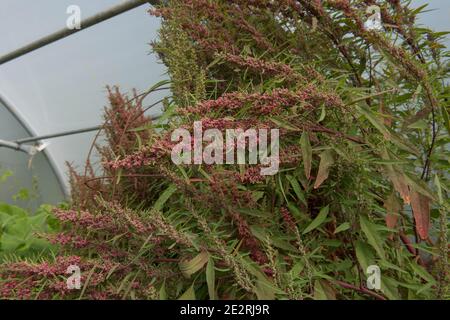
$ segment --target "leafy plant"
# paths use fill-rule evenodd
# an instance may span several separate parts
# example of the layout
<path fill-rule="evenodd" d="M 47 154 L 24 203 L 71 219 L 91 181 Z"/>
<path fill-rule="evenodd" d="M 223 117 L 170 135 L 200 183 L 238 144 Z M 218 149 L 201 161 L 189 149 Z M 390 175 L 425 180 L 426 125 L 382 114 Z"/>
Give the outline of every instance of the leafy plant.
<path fill-rule="evenodd" d="M 416 25 L 415 18 L 424 8 L 411 9 L 408 1 L 343 0 L 315 1 L 173 0 L 151 12 L 163 18 L 160 39 L 152 45 L 169 69 L 171 81 L 157 84 L 145 93 L 129 97 L 111 88 L 104 129 L 108 145 L 101 148 L 103 175 L 97 177 L 89 163 L 82 174 L 71 169 L 72 193 L 71 209 L 54 211 L 65 231 L 56 238 L 63 247 L 58 256 L 39 263 L 2 264 L 0 275 L 9 284 L 2 297 L 75 298 L 104 299 L 413 299 L 448 298 L 448 257 L 447 224 L 449 177 L 448 59 L 449 55 L 441 41 L 445 35 Z M 193 121 L 202 120 L 203 128 L 216 128 L 223 132 L 229 128 L 280 128 L 280 170 L 275 176 L 261 176 L 258 165 L 175 165 L 171 160 L 171 132 L 180 127 L 192 130 Z M 164 101 L 165 113 L 159 121 L 152 121 L 144 115 L 143 98 L 169 84 L 173 95 Z M 84 286 L 81 292 L 68 290 L 63 281 L 67 266 L 75 263 L 82 269 Z M 367 7 L 374 4 L 379 5 L 384 24 L 382 31 L 365 30 L 364 23 Z M 381 271 L 381 290 L 371 289 L 366 284 L 368 266 L 377 265 Z M 30 291 L 23 294 L 25 284 Z"/>
<path fill-rule="evenodd" d="M 37 233 L 50 233 L 58 230 L 58 222 L 53 218 L 51 213 L 52 207 L 47 205 L 42 206 L 32 215 L 26 211 L 16 206 L 9 205 L 5 203 L 0 203 L 0 261 L 11 258 L 24 257 L 31 258 L 49 254 L 56 248 L 47 241 L 38 236 Z"/>

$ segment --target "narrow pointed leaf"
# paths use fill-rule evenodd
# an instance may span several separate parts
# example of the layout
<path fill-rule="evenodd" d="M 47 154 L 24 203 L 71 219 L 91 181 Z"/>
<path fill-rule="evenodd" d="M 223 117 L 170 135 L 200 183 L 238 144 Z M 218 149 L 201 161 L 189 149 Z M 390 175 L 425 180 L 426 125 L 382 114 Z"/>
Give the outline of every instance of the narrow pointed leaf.
<path fill-rule="evenodd" d="M 327 207 L 322 208 L 319 213 L 317 217 L 308 225 L 302 233 L 303 234 L 305 234 L 315 229 L 321 225 L 325 220 L 328 214 L 329 210 L 329 206 L 325 206 Z"/>
<path fill-rule="evenodd" d="M 154 209 L 160 211 L 164 206 L 164 205 L 170 197 L 174 194 L 177 189 L 176 185 L 175 184 L 171 184 L 161 195 L 157 200 L 154 205 Z"/>
<path fill-rule="evenodd" d="M 315 189 L 319 188 L 322 183 L 327 179 L 329 174 L 329 170 L 331 166 L 334 162 L 333 155 L 331 150 L 327 150 L 323 152 L 320 155 L 321 161 L 320 159 L 319 169 L 316 180 L 314 185 L 314 189 Z"/>
<path fill-rule="evenodd" d="M 388 129 L 379 119 L 369 108 L 365 107 L 360 107 L 358 108 L 362 115 L 377 129 L 382 133 L 385 139 L 389 140 L 391 137 L 391 133 Z"/>
<path fill-rule="evenodd" d="M 369 244 L 373 247 L 380 257 L 384 259 L 385 257 L 385 252 L 383 248 L 383 242 L 379 234 L 375 224 L 374 224 L 370 221 L 364 216 L 360 216 L 360 223 L 361 229 L 364 233 L 368 240 Z"/>
<path fill-rule="evenodd" d="M 350 227 L 350 223 L 346 222 L 344 222 L 335 229 L 334 234 L 348 230 Z"/>
<path fill-rule="evenodd" d="M 314 286 L 314 299 L 317 300 L 336 300 L 336 293 L 333 287 L 332 288 L 326 280 L 316 280 Z"/>
<path fill-rule="evenodd" d="M 438 196 L 439 204 L 443 204 L 443 198 L 442 187 L 439 178 L 437 174 L 435 174 L 434 183 L 436 187 Z"/>
<path fill-rule="evenodd" d="M 363 270 L 367 270 L 368 266 L 374 264 L 375 260 L 374 256 L 373 251 L 369 245 L 362 241 L 358 240 L 355 243 L 355 249 L 356 257 L 360 265 Z"/>
<path fill-rule="evenodd" d="M 206 269 L 206 278 L 210 300 L 216 300 L 215 283 L 215 275 L 214 262 L 212 258 L 209 258 Z"/>
<path fill-rule="evenodd" d="M 302 191 L 299 183 L 296 178 L 290 175 L 287 175 L 286 177 L 290 183 L 297 197 L 301 202 L 307 206 L 307 202 L 304 195 Z"/>
<path fill-rule="evenodd" d="M 386 226 L 391 229 L 393 229 L 396 227 L 399 215 L 401 208 L 401 204 L 394 193 L 392 193 L 386 200 L 384 204 L 384 206 L 386 210 Z"/>
<path fill-rule="evenodd" d="M 416 228 L 418 234 L 423 240 L 428 238 L 430 219 L 430 199 L 427 197 L 415 191 L 411 193 L 411 206 L 413 211 Z"/>
<path fill-rule="evenodd" d="M 393 166 L 392 165 L 388 165 L 386 166 L 387 174 L 388 178 L 390 179 L 393 185 L 395 190 L 399 193 L 403 200 L 406 204 L 410 204 L 411 199 L 410 192 L 406 179 L 405 175 L 403 174 L 401 170 L 395 170 Z"/>
<path fill-rule="evenodd" d="M 300 142 L 301 146 L 302 153 L 304 166 L 305 175 L 307 179 L 310 179 L 311 168 L 312 164 L 312 150 L 308 134 L 305 130 L 302 134 Z"/>
<path fill-rule="evenodd" d="M 180 269 L 183 275 L 188 278 L 193 274 L 202 269 L 204 265 L 208 262 L 209 256 L 209 254 L 205 251 L 203 251 L 195 257 L 189 261 L 181 261 L 179 264 Z"/>
<path fill-rule="evenodd" d="M 184 294 L 177 299 L 179 300 L 196 300 L 196 297 L 194 289 L 194 284 L 192 284 L 190 288 L 184 293 L 182 293 Z"/>

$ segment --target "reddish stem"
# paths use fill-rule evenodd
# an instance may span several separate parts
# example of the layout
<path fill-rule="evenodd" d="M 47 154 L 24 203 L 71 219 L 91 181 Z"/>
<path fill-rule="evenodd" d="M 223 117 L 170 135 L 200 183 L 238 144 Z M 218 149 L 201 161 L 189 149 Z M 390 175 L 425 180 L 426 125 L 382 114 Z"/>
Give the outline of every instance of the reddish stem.
<path fill-rule="evenodd" d="M 358 292 L 361 293 L 369 295 L 379 300 L 385 300 L 387 299 L 383 296 L 364 287 L 358 287 L 354 285 L 342 281 L 336 280 L 334 280 L 335 283 L 344 288 L 353 290 Z"/>

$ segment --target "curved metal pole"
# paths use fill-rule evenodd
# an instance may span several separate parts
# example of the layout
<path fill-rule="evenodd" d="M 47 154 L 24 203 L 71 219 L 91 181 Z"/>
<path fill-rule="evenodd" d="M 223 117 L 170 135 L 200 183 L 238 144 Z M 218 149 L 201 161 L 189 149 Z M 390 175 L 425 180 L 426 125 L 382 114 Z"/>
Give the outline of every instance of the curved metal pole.
<path fill-rule="evenodd" d="M 0 92 L 0 106 L 3 105 L 18 122 L 22 125 L 26 132 L 30 135 L 35 135 L 34 131 L 29 125 L 18 111 Z M 43 154 L 49 164 L 51 169 L 55 175 L 56 178 L 60 186 L 62 193 L 67 197 L 70 193 L 68 188 L 65 182 L 65 178 L 62 172 L 59 171 L 55 161 L 51 154 L 45 150 L 43 150 Z M 23 149 L 20 148 L 18 149 L 13 148 L 13 149 L 23 151 L 29 154 L 31 149 L 25 149 L 31 147 L 23 146 Z"/>
<path fill-rule="evenodd" d="M 18 151 L 21 151 L 26 153 L 30 153 L 31 150 L 29 146 L 25 146 L 17 143 L 3 140 L 0 139 L 0 147 L 4 147 Z"/>
<path fill-rule="evenodd" d="M 95 25 L 118 15 L 147 3 L 154 5 L 160 1 L 155 0 L 130 0 L 109 9 L 86 19 L 81 22 L 81 29 L 73 29 L 65 28 L 56 32 L 31 43 L 23 47 L 0 57 L 0 65 L 1 65 L 45 46 L 52 43 Z"/>
<path fill-rule="evenodd" d="M 99 130 L 102 128 L 102 125 L 80 129 L 72 130 L 70 130 L 58 133 L 45 135 L 41 136 L 37 136 L 26 138 L 20 139 L 15 141 L 16 144 L 21 145 L 25 143 L 33 142 L 37 141 L 66 136 L 90 132 Z"/>
<path fill-rule="evenodd" d="M 105 126 L 101 125 L 79 129 L 65 131 L 46 135 L 29 137 L 16 140 L 13 142 L 8 142 L 12 145 L 16 145 L 19 146 L 26 143 L 55 138 L 84 133 L 95 131 L 97 131 L 103 128 Z M 160 115 L 154 115 L 150 117 L 152 120 L 156 120 L 160 118 Z M 0 146 L 2 146 L 1 141 L 3 140 L 0 140 Z"/>

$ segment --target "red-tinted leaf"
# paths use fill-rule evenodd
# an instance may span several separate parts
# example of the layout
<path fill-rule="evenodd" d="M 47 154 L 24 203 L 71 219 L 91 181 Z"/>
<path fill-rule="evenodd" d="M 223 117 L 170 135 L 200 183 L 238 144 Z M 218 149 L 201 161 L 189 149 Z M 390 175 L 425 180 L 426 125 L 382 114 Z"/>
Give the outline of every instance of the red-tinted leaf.
<path fill-rule="evenodd" d="M 426 239 L 428 238 L 430 219 L 430 199 L 427 197 L 417 192 L 413 191 L 411 193 L 411 206 L 413 211 L 416 227 L 417 232 L 421 239 Z"/>
<path fill-rule="evenodd" d="M 384 206 L 386 209 L 386 224 L 388 228 L 393 229 L 394 229 L 397 224 L 398 219 L 400 211 L 401 211 L 401 204 L 399 200 L 395 195 L 395 193 L 392 193 L 386 200 L 384 204 Z"/>
<path fill-rule="evenodd" d="M 314 185 L 314 189 L 316 189 L 328 178 L 329 172 L 330 167 L 334 162 L 333 156 L 331 150 L 327 150 L 323 152 L 320 155 L 321 161 L 320 159 L 319 169 L 316 180 Z"/>

